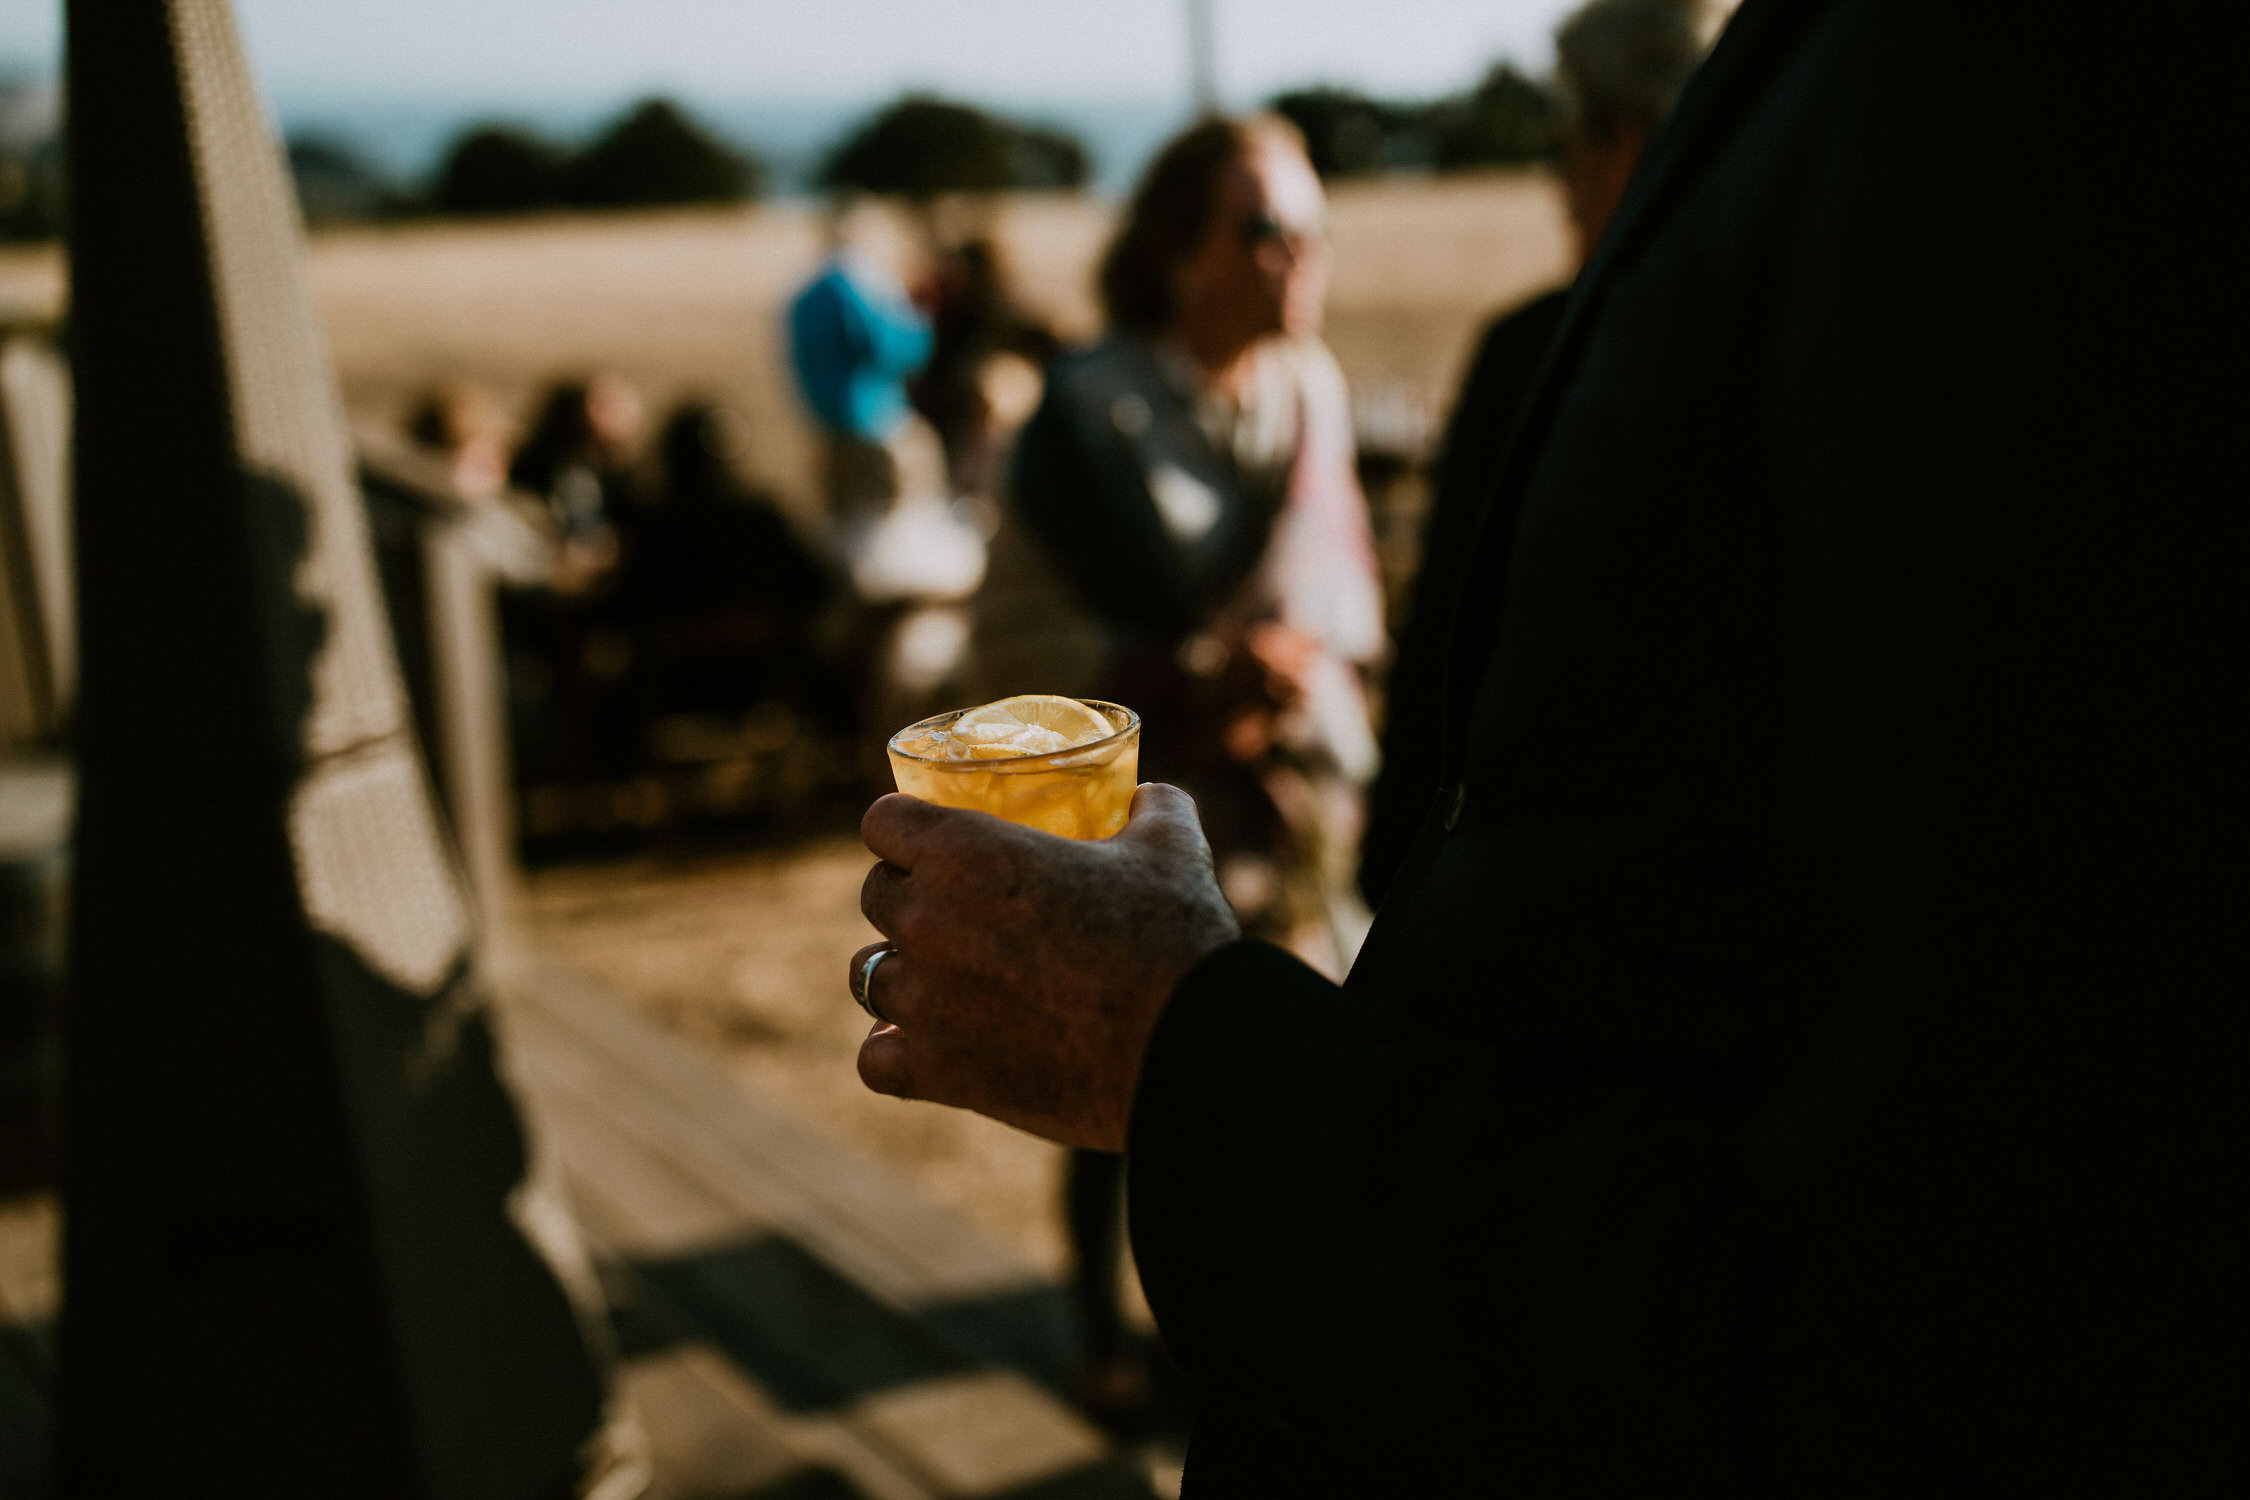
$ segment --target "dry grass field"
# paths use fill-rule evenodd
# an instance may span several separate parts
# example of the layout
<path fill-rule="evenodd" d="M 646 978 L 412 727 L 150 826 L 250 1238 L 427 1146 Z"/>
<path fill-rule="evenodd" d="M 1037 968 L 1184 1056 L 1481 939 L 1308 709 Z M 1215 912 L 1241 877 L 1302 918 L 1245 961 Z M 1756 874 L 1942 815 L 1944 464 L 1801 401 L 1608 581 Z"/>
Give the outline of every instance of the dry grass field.
<path fill-rule="evenodd" d="M 748 419 L 753 473 L 801 515 L 812 506 L 812 443 L 787 378 L 779 332 L 782 306 L 823 253 L 820 213 L 807 205 L 771 205 L 747 209 L 436 223 L 327 231 L 312 240 L 311 269 L 349 406 L 358 419 L 395 420 L 422 389 L 443 378 L 473 378 L 521 412 L 551 380 L 612 368 L 640 385 L 657 414 L 691 394 L 722 401 Z M 1486 315 L 1560 279 L 1567 267 L 1568 233 L 1555 187 L 1543 175 L 1505 174 L 1343 186 L 1333 200 L 1335 275 L 1329 338 L 1358 390 L 1393 389 L 1425 410 L 1440 411 L 1473 332 Z M 986 208 L 1026 300 L 1073 336 L 1095 330 L 1089 273 L 1112 221 L 1110 205 L 1077 197 L 1015 196 Z M 52 249 L 0 249 L 0 310 L 52 317 L 64 299 L 60 258 Z"/>
<path fill-rule="evenodd" d="M 417 225 L 323 233 L 312 242 L 312 273 L 354 417 L 395 421 L 418 392 L 441 378 L 474 378 L 521 412 L 548 381 L 607 367 L 638 383 L 657 413 L 690 394 L 725 402 L 748 419 L 752 470 L 801 517 L 813 511 L 812 444 L 781 360 L 780 309 L 823 251 L 817 211 L 797 207 Z M 844 839 L 796 850 L 539 871 L 528 883 L 528 920 L 535 939 L 724 1056 L 740 1078 L 910 1174 L 931 1197 L 966 1212 L 1052 1270 L 1063 1263 L 1055 1212 L 1059 1152 L 983 1119 L 868 1096 L 850 1068 L 863 1023 L 843 992 L 844 961 L 867 934 L 855 904 L 868 856 Z M 1331 343 L 1358 391 L 1388 390 L 1430 413 L 1442 412 L 1470 340 L 1487 315 L 1562 279 L 1569 241 L 1557 190 L 1541 175 L 1495 176 L 1348 186 L 1334 195 Z M 1019 197 L 992 206 L 993 229 L 1017 271 L 1022 296 L 1072 335 L 1094 330 L 1089 271 L 1112 222 L 1109 206 L 1083 199 Z M 53 317 L 63 302 L 63 270 L 53 250 L 0 249 L 0 316 Z"/>

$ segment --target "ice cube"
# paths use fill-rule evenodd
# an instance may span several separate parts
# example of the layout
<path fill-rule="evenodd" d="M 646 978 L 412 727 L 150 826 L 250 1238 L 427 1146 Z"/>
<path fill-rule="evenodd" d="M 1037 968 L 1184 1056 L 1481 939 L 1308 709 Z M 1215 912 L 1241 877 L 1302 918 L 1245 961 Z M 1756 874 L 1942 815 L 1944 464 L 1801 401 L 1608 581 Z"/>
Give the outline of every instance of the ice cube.
<path fill-rule="evenodd" d="M 1075 742 L 1055 730 L 1037 725 L 1026 725 L 1009 738 L 1020 755 L 1040 755 L 1049 754 L 1071 747 Z"/>
<path fill-rule="evenodd" d="M 971 744 L 985 744 L 1008 740 L 1022 728 L 1030 726 L 1019 726 L 1009 720 L 964 724 L 958 728 L 958 738 Z"/>

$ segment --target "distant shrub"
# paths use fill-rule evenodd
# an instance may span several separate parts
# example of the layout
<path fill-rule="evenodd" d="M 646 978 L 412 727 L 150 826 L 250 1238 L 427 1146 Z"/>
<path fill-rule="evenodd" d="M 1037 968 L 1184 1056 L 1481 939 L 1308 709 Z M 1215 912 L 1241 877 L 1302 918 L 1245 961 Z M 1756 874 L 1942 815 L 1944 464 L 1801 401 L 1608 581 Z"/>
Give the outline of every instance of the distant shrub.
<path fill-rule="evenodd" d="M 1092 159 L 1079 140 L 1055 128 L 1015 122 L 969 105 L 917 94 L 895 102 L 856 129 L 832 150 L 817 173 L 818 186 L 917 197 L 953 192 L 1080 188 L 1091 177 Z"/>
<path fill-rule="evenodd" d="M 1531 164 L 1551 154 L 1558 107 L 1551 90 L 1505 62 L 1495 65 L 1474 90 L 1432 101 L 1408 103 L 1378 100 L 1351 90 L 1329 87 L 1300 89 L 1277 96 L 1268 107 L 1290 119 L 1305 135 L 1312 164 L 1323 177 L 1343 177 L 1398 170 L 1452 170 L 1485 166 Z"/>
<path fill-rule="evenodd" d="M 484 124 L 468 131 L 453 143 L 437 173 L 430 195 L 432 205 L 441 211 L 459 213 L 508 213 L 560 207 L 568 202 L 568 159 L 562 149 L 544 139 L 510 127 Z"/>
<path fill-rule="evenodd" d="M 1074 190 L 1082 187 L 1091 179 L 1094 163 L 1090 152 L 1075 136 L 1052 126 L 1025 123 L 1015 126 L 1009 151 L 1016 188 L 1042 190 Z"/>
<path fill-rule="evenodd" d="M 563 208 L 602 208 L 738 201 L 760 192 L 765 176 L 761 161 L 716 139 L 670 100 L 646 99 L 629 108 L 577 153 L 517 128 L 487 123 L 467 131 L 452 145 L 435 177 L 430 196 L 431 205 L 442 212 L 501 213 Z"/>
<path fill-rule="evenodd" d="M 0 64 L 0 240 L 37 240 L 55 237 L 63 229 L 67 191 L 59 90 L 54 84 L 18 74 Z"/>
<path fill-rule="evenodd" d="M 1312 166 L 1323 177 L 1355 176 L 1403 167 L 1430 165 L 1427 143 L 1417 135 L 1412 110 L 1374 100 L 1355 91 L 1331 87 L 1318 87 L 1286 92 L 1271 101 L 1269 108 L 1293 122 L 1304 136 Z"/>
<path fill-rule="evenodd" d="M 1504 62 L 1495 65 L 1473 92 L 1432 105 L 1429 120 L 1435 166 L 1444 169 L 1494 165 L 1523 165 L 1546 158 L 1552 151 L 1560 104 L 1552 89 Z"/>
<path fill-rule="evenodd" d="M 393 179 L 346 144 L 320 135 L 291 138 L 286 147 L 287 161 L 303 216 L 311 223 L 387 218 L 414 208 L 413 200 Z"/>
<path fill-rule="evenodd" d="M 29 149 L 0 153 L 0 240 L 19 241 L 51 239 L 63 231 L 67 193 L 59 136 Z"/>
<path fill-rule="evenodd" d="M 763 186 L 763 164 L 717 141 L 668 100 L 648 99 L 635 106 L 600 135 L 569 164 L 569 192 L 573 203 L 587 207 L 732 202 L 756 195 Z"/>

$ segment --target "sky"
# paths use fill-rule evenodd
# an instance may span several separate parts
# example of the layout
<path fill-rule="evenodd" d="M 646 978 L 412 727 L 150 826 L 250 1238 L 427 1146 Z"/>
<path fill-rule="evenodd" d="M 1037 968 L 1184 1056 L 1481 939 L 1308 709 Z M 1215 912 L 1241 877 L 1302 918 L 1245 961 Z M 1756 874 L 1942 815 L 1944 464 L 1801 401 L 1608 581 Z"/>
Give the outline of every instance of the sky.
<path fill-rule="evenodd" d="M 281 123 L 353 136 L 399 171 L 422 169 L 454 128 L 471 116 L 502 114 L 570 135 L 634 97 L 667 92 L 703 109 L 723 128 L 785 158 L 812 151 L 854 113 L 909 87 L 1056 118 L 1088 135 L 1108 175 L 1123 170 L 1185 112 L 1189 88 L 1185 0 L 233 0 L 253 69 Z M 1213 0 L 1221 97 L 1231 108 L 1252 105 L 1285 88 L 1320 81 L 1392 96 L 1431 96 L 1466 86 L 1503 55 L 1539 72 L 1550 64 L 1552 26 L 1577 0 Z M 59 51 L 61 0 L 0 0 L 0 69 L 43 72 Z"/>
<path fill-rule="evenodd" d="M 262 84 L 276 96 L 456 97 L 537 102 L 665 89 L 699 96 L 757 96 L 779 103 L 825 103 L 920 86 L 993 99 L 1150 101 L 1184 92 L 1186 44 L 1183 0 L 236 0 L 235 9 Z M 1287 86 L 1314 80 L 1347 82 L 1379 93 L 1434 93 L 1461 86 L 1501 53 L 1544 67 L 1552 25 L 1568 5 L 1550 0 L 1215 0 L 1221 86 L 1230 103 L 1248 103 Z M 60 0 L 0 0 L 0 59 L 32 64 L 58 47 Z"/>

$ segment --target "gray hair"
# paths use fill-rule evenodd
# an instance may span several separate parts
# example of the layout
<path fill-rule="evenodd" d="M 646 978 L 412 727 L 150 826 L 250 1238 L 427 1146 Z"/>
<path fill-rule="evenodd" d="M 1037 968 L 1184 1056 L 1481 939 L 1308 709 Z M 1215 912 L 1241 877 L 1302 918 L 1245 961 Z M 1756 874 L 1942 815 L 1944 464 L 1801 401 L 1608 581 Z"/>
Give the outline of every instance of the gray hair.
<path fill-rule="evenodd" d="M 1706 0 L 1592 0 L 1563 21 L 1556 34 L 1557 78 L 1565 104 L 1565 129 L 1591 142 L 1604 142 L 1629 125 L 1653 133 L 1702 58 L 1729 8 Z"/>

